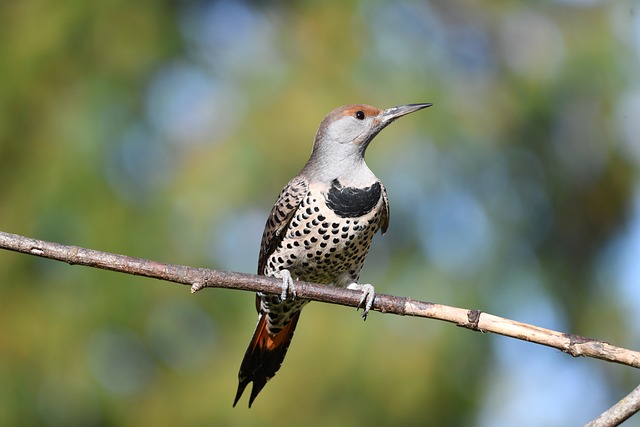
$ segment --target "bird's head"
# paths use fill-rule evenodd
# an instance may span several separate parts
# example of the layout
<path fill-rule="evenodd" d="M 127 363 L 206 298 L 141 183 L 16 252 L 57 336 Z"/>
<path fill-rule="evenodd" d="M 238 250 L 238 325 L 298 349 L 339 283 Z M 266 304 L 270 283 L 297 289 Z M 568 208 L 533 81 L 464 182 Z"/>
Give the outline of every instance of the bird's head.
<path fill-rule="evenodd" d="M 319 169 L 334 169 L 343 171 L 350 167 L 357 168 L 359 164 L 363 164 L 366 149 L 375 136 L 383 129 L 398 118 L 433 105 L 430 103 L 420 103 L 397 106 L 383 110 L 372 106 L 361 104 L 355 104 L 339 107 L 328 114 L 321 123 L 315 138 L 312 154 L 309 163 L 313 165 L 316 173 Z"/>

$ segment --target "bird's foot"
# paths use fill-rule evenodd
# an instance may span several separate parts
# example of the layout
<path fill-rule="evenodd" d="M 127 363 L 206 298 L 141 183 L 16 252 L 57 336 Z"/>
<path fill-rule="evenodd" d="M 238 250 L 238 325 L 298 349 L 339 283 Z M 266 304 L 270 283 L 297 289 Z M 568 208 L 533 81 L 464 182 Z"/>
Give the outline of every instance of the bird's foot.
<path fill-rule="evenodd" d="M 296 291 L 294 281 L 290 273 L 287 269 L 283 269 L 274 274 L 274 277 L 282 279 L 282 291 L 280 297 L 282 302 L 287 299 L 287 295 L 291 295 L 292 299 L 296 299 Z"/>
<path fill-rule="evenodd" d="M 357 309 L 363 308 L 362 319 L 366 320 L 368 313 L 372 306 L 375 298 L 375 292 L 374 287 L 370 284 L 359 284 L 355 282 L 347 286 L 347 289 L 360 291 L 364 293 L 357 307 Z"/>

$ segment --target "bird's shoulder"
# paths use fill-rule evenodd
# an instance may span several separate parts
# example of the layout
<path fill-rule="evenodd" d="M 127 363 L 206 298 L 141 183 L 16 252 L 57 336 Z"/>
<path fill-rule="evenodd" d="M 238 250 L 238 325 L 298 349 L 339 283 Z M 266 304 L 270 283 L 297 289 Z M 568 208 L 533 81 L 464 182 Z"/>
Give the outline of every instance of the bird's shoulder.
<path fill-rule="evenodd" d="M 275 251 L 282 240 L 288 226 L 296 211 L 309 191 L 309 182 L 305 177 L 299 175 L 290 180 L 280 193 L 267 219 L 263 233 L 260 250 L 258 269 L 258 274 L 264 274 L 264 270 L 268 257 Z"/>
<path fill-rule="evenodd" d="M 381 217 L 380 228 L 381 234 L 385 234 L 388 228 L 390 219 L 390 208 L 389 201 L 386 189 L 383 183 L 380 181 L 382 195 L 383 207 L 382 205 Z"/>

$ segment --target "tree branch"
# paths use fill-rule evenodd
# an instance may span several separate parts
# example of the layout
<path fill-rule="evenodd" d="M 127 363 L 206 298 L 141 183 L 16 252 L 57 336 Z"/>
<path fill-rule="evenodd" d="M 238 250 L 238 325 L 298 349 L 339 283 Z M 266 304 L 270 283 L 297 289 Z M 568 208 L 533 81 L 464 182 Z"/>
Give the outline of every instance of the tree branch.
<path fill-rule="evenodd" d="M 206 287 L 223 288 L 277 294 L 281 293 L 281 280 L 264 276 L 241 273 L 220 271 L 159 262 L 34 239 L 0 231 L 0 248 L 80 265 L 164 280 L 191 286 L 191 291 L 195 292 Z M 474 331 L 493 333 L 556 348 L 575 357 L 584 356 L 640 368 L 640 352 L 611 345 L 605 342 L 567 333 L 560 332 L 488 314 L 478 310 L 453 307 L 396 296 L 381 294 L 376 294 L 372 310 L 406 316 L 424 317 L 449 322 Z M 297 297 L 321 302 L 357 307 L 360 301 L 361 292 L 305 282 L 296 282 Z M 640 386 L 624 399 L 592 422 L 589 426 L 616 426 L 640 409 Z"/>
<path fill-rule="evenodd" d="M 613 406 L 585 426 L 586 427 L 611 427 L 618 426 L 640 410 L 640 385 L 634 389 L 634 390 Z"/>
<path fill-rule="evenodd" d="M 233 272 L 229 272 L 164 263 L 45 241 L 8 233 L 0 232 L 0 248 L 66 262 L 72 265 L 81 265 L 164 280 L 191 286 L 193 293 L 205 287 L 222 288 L 277 294 L 281 294 L 281 280 L 264 276 Z M 449 322 L 474 331 L 493 333 L 556 348 L 575 357 L 584 356 L 640 368 L 640 352 L 614 346 L 605 342 L 567 333 L 560 332 L 492 315 L 479 310 L 454 307 L 402 297 L 383 294 L 376 294 L 372 310 L 399 315 L 430 318 Z M 305 282 L 296 282 L 296 291 L 299 298 L 347 306 L 358 307 L 361 292 Z"/>

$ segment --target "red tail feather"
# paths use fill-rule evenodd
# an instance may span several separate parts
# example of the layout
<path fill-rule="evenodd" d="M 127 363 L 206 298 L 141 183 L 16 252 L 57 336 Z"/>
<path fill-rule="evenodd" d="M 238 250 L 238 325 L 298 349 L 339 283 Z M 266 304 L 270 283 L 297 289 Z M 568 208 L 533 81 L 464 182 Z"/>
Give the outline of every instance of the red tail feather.
<path fill-rule="evenodd" d="M 291 317 L 291 321 L 278 332 L 273 335 L 269 333 L 267 326 L 267 315 L 261 315 L 250 343 L 248 347 L 241 365 L 239 373 L 239 385 L 233 406 L 235 406 L 249 383 L 253 381 L 253 385 L 249 401 L 249 407 L 270 378 L 274 376 L 282 364 L 295 330 L 300 314 L 300 310 Z"/>

